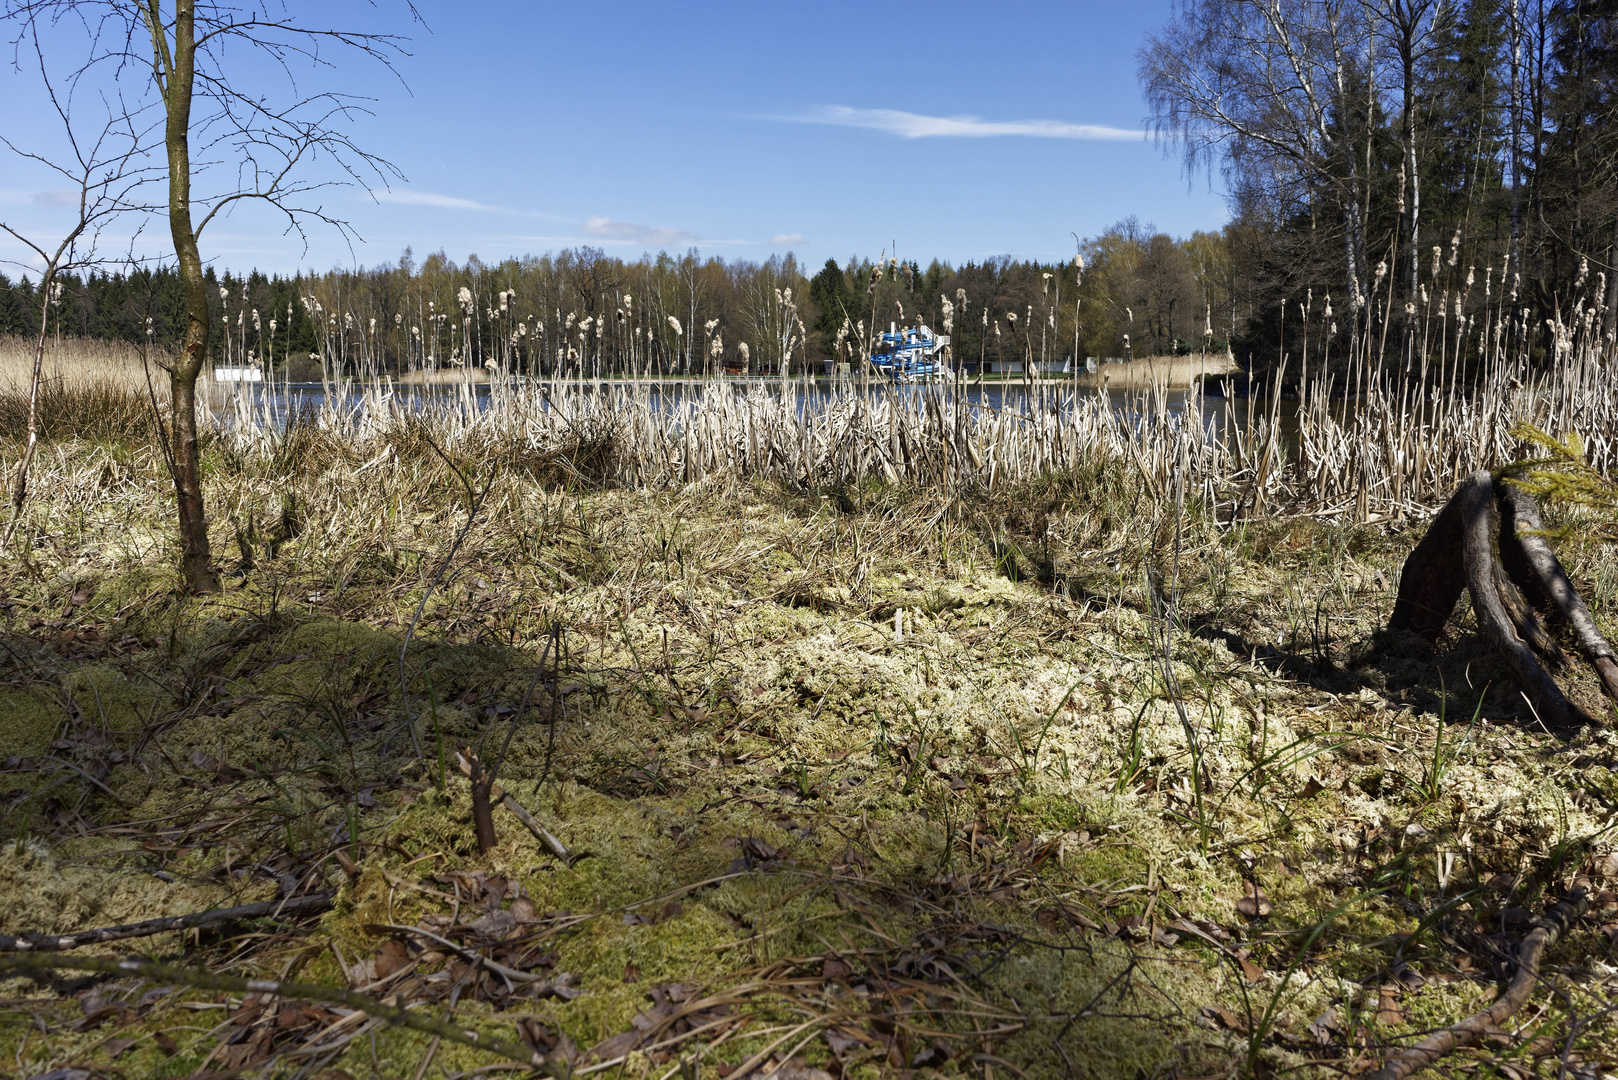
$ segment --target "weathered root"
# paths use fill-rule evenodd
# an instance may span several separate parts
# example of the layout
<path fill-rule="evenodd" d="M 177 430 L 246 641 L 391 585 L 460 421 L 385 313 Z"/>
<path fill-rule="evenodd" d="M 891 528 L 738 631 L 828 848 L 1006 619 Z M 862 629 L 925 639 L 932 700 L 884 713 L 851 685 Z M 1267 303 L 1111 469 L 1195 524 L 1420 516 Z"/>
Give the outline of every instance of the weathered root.
<path fill-rule="evenodd" d="M 1507 482 L 1499 496 L 1501 519 L 1500 544 L 1501 561 L 1507 571 L 1536 606 L 1556 612 L 1573 630 L 1587 659 L 1596 668 L 1608 696 L 1618 699 L 1618 656 L 1597 628 L 1589 610 L 1574 588 L 1559 561 L 1539 533 L 1544 530 L 1538 507 L 1531 495 Z"/>
<path fill-rule="evenodd" d="M 1493 1005 L 1447 1028 L 1441 1029 L 1386 1063 L 1368 1080 L 1403 1080 L 1440 1060 L 1455 1049 L 1497 1029 L 1525 1003 L 1538 977 L 1542 956 L 1559 938 L 1571 922 L 1585 911 L 1590 901 L 1589 882 L 1579 879 L 1567 898 L 1550 908 L 1544 915 L 1533 920 L 1534 928 L 1523 941 L 1520 947 L 1516 971 L 1507 989 Z"/>
<path fill-rule="evenodd" d="M 1391 629 L 1409 630 L 1431 643 L 1436 641 L 1467 585 L 1467 575 L 1460 555 L 1462 546 L 1464 502 L 1479 476 L 1475 475 L 1466 480 L 1434 519 L 1424 537 L 1407 558 L 1389 625 Z M 1483 473 L 1484 482 L 1489 483 L 1488 474 Z"/>
<path fill-rule="evenodd" d="M 1567 697 L 1545 667 L 1562 668 L 1567 658 L 1545 628 L 1536 609 L 1547 610 L 1574 628 L 1584 653 L 1596 667 L 1609 694 L 1618 697 L 1618 662 L 1551 550 L 1538 535 L 1523 535 L 1543 527 L 1533 497 L 1507 483 L 1499 483 L 1484 469 L 1466 478 L 1406 561 L 1389 627 L 1413 632 L 1434 643 L 1465 588 L 1484 637 L 1507 662 L 1537 715 L 1551 727 L 1570 728 L 1593 720 Z M 1497 533 L 1500 557 L 1494 554 Z"/>

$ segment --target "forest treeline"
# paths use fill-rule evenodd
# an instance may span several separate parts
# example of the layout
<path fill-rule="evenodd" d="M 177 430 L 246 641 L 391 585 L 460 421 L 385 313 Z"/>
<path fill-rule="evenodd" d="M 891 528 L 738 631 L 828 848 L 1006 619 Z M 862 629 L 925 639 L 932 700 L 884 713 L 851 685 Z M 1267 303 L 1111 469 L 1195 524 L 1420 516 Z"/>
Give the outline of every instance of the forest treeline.
<path fill-rule="evenodd" d="M 1156 130 L 1176 148 L 1193 174 L 1205 168 L 1223 175 L 1234 218 L 1225 233 L 1240 284 L 1234 303 L 1254 314 L 1239 336 L 1275 347 L 1283 311 L 1295 318 L 1310 300 L 1320 329 L 1371 330 L 1385 353 L 1415 354 L 1440 322 L 1475 343 L 1497 321 L 1518 326 L 1525 352 L 1546 355 L 1570 327 L 1618 330 L 1618 114 L 1618 0 L 1292 0 L 1199 0 L 1180 4 L 1167 26 L 1149 36 L 1138 54 L 1139 74 Z M 1321 316 L 1328 293 L 1336 302 L 1335 320 Z"/>
<path fill-rule="evenodd" d="M 1056 263 L 1001 258 L 962 266 L 864 257 L 805 269 L 791 253 L 762 262 L 704 257 L 696 250 L 624 260 L 587 247 L 487 264 L 475 255 L 458 264 L 439 252 L 418 261 L 408 249 L 396 264 L 289 277 L 209 272 L 216 322 L 214 362 L 257 365 L 298 378 L 358 374 L 480 366 L 521 374 L 704 373 L 726 368 L 757 373 L 816 370 L 832 359 L 855 362 L 872 332 L 919 322 L 950 336 L 959 363 L 1034 361 L 1061 366 L 1074 356 L 1123 357 L 1225 347 L 1230 331 L 1230 267 L 1222 234 L 1200 233 L 1180 242 L 1129 219 L 1080 245 L 1075 258 Z M 183 333 L 185 308 L 178 277 L 168 269 L 64 277 L 47 313 L 49 333 L 175 346 Z M 41 298 L 31 282 L 0 279 L 0 333 L 37 333 Z"/>

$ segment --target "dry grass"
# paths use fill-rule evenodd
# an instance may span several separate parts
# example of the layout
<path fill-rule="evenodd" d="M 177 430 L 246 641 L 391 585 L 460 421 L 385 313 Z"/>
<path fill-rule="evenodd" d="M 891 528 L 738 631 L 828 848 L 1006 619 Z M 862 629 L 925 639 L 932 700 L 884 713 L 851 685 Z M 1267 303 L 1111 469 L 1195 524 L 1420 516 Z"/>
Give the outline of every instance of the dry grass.
<path fill-rule="evenodd" d="M 1548 371 L 1505 367 L 1479 391 L 1366 382 L 1353 409 L 1333 407 L 1328 382 L 1307 379 L 1295 430 L 1241 400 L 1204 432 L 1158 390 L 1119 413 L 1102 397 L 1042 388 L 1021 410 L 980 411 L 945 388 L 837 395 L 800 411 L 794 383 L 711 390 L 670 407 L 649 388 L 567 383 L 413 402 L 371 385 L 351 404 L 290 416 L 241 393 L 216 394 L 207 491 L 227 593 L 201 602 L 174 595 L 168 477 L 148 435 L 145 399 L 103 378 L 48 383 L 47 436 L 15 556 L 0 573 L 0 708 L 6 712 L 2 931 L 62 931 L 263 898 L 282 888 L 342 887 L 338 908 L 322 922 L 140 947 L 227 970 L 366 984 L 395 968 L 391 990 L 472 1023 L 663 1077 L 687 1057 L 751 1068 L 795 1055 L 850 1076 L 1011 1067 L 1036 1076 L 1336 1074 L 1488 997 L 1517 923 L 1579 867 L 1612 885 L 1615 739 L 1609 727 L 1562 742 L 1537 732 L 1499 663 L 1463 621 L 1437 655 L 1379 630 L 1422 512 L 1468 470 L 1519 453 L 1504 434 L 1515 418 L 1584 431 L 1605 465 L 1618 408 L 1604 357 L 1573 352 Z M 145 1000 L 133 984 L 12 981 L 0 1053 L 28 1074 L 75 1065 L 171 1076 L 217 1068 L 414 1075 L 428 1051 L 415 1035 L 361 1025 L 326 1035 L 331 1015 L 228 1009 L 170 1052 L 151 1039 L 209 994 Z M 1613 1067 L 1610 910 L 1566 940 L 1529 1036 L 1469 1053 L 1465 1068 Z M 517 723 L 503 781 L 585 860 L 563 868 L 506 818 L 498 848 L 480 856 L 448 750 L 468 742 L 490 754 Z M 1609 548 L 1591 531 L 1564 555 L 1600 619 L 1618 602 Z M 448 935 L 536 973 L 521 991 L 385 923 Z M 112 1004 L 132 1047 L 77 1023 L 89 994 Z M 15 462 L 19 393 L 0 394 L 0 465 Z M 458 1075 L 489 1060 L 439 1047 L 425 1075 Z M 1573 695 L 1607 715 L 1593 680 L 1574 677 Z"/>
<path fill-rule="evenodd" d="M 934 398 L 841 401 L 795 430 L 777 396 L 724 396 L 661 419 L 648 399 L 571 387 L 471 411 L 410 412 L 379 399 L 271 427 L 229 426 L 208 444 L 208 499 L 227 592 L 206 601 L 175 596 L 167 474 L 148 444 L 64 438 L 42 455 L 19 555 L 0 570 L 0 709 L 6 710 L 2 932 L 72 929 L 273 896 L 283 885 L 344 890 L 325 920 L 135 945 L 197 966 L 367 986 L 442 1010 L 455 998 L 457 1023 L 564 1047 L 660 1079 L 696 1055 L 706 1068 L 797 1058 L 848 1076 L 1017 1069 L 1031 1076 L 1336 1075 L 1489 997 L 1520 918 L 1580 866 L 1612 887 L 1615 738 L 1609 728 L 1561 742 L 1536 731 L 1499 663 L 1463 621 L 1438 655 L 1379 633 L 1416 526 L 1230 517 L 1231 494 L 1199 483 L 1208 458 L 1162 414 L 1033 469 L 1044 418 L 932 413 Z M 418 1035 L 273 1008 L 190 1010 L 219 996 L 68 979 L 6 984 L 0 1056 L 28 1075 L 70 1065 L 170 1077 L 216 1068 L 412 1077 L 429 1052 Z M 1561 944 L 1533 1031 L 1465 1055 L 1462 1068 L 1549 1070 L 1565 1048 L 1579 1067 L 1614 1067 L 1609 911 Z M 502 781 L 584 860 L 559 866 L 503 811 L 495 850 L 476 853 L 465 785 L 439 754 L 467 742 L 492 755 L 517 722 Z M 1618 600 L 1609 547 L 1592 536 L 1563 554 L 1603 620 Z M 447 935 L 539 977 L 513 987 L 386 923 Z M 492 1060 L 445 1044 L 432 1053 L 425 1077 L 459 1076 Z M 1156 596 L 1177 593 L 1166 678 Z M 488 492 L 451 564 L 443 565 L 473 501 Z M 1195 478 L 1183 517 L 1173 510 L 1176 477 Z M 1252 918 L 1239 906 L 1256 886 L 1271 912 Z M 81 1025 L 92 994 L 112 1011 Z"/>
<path fill-rule="evenodd" d="M 107 384 L 134 391 L 143 391 L 146 383 L 141 354 L 137 348 L 122 342 L 107 342 L 71 339 L 59 343 L 53 338 L 47 342 L 42 369 L 44 379 L 59 385 Z M 26 392 L 31 379 L 36 339 L 29 337 L 0 337 L 0 388 L 9 393 Z"/>

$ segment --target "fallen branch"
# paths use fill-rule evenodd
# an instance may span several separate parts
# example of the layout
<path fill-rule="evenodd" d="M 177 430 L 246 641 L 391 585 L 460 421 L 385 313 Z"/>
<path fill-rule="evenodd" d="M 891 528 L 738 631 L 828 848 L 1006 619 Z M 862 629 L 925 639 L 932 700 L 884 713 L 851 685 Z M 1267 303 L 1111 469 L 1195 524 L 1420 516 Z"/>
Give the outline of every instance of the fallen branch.
<path fill-rule="evenodd" d="M 217 926 L 245 919 L 322 911 L 330 906 L 335 894 L 328 892 L 265 902 L 78 932 L 66 935 L 26 934 L 14 936 L 0 935 L 0 952 L 49 952 L 69 950 L 84 946 L 153 935 L 161 933 Z"/>
<path fill-rule="evenodd" d="M 1440 1060 L 1454 1050 L 1498 1028 L 1525 1003 L 1538 977 L 1540 962 L 1544 952 L 1556 942 L 1570 923 L 1587 909 L 1590 901 L 1589 882 L 1581 878 L 1577 880 L 1567 898 L 1553 906 L 1543 916 L 1533 919 L 1534 928 L 1523 941 L 1520 948 L 1516 973 L 1504 994 L 1490 1007 L 1428 1037 L 1415 1046 L 1404 1051 L 1371 1076 L 1367 1080 L 1403 1080 Z"/>
<path fill-rule="evenodd" d="M 114 975 L 132 975 L 163 983 L 234 993 L 254 993 L 298 1000 L 338 1003 L 379 1018 L 387 1022 L 501 1056 L 537 1070 L 548 1071 L 546 1056 L 523 1046 L 457 1027 L 403 1006 L 381 1002 L 352 991 L 326 986 L 227 976 L 133 958 L 112 959 L 23 954 L 0 957 L 0 972 L 37 972 L 61 969 L 93 971 Z"/>

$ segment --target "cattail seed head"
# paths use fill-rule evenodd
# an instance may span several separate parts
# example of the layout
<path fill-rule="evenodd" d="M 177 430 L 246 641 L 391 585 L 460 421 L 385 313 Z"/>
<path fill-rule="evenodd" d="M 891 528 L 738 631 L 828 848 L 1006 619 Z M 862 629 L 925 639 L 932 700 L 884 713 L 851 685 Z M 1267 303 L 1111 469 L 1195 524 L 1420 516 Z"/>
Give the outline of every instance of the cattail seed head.
<path fill-rule="evenodd" d="M 678 319 L 672 315 L 668 315 L 667 320 L 668 324 L 677 336 L 682 336 L 683 332 L 682 327 Z"/>

